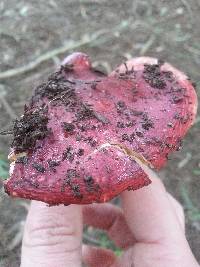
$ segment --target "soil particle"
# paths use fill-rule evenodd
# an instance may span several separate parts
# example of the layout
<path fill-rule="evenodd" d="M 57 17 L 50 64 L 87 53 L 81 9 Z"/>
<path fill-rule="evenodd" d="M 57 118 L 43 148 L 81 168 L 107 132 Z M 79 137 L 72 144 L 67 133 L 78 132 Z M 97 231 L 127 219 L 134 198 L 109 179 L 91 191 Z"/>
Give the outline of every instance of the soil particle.
<path fill-rule="evenodd" d="M 136 131 L 135 134 L 139 137 L 143 137 L 145 135 L 140 131 Z"/>
<path fill-rule="evenodd" d="M 60 162 L 58 161 L 54 161 L 56 160 L 49 159 L 48 162 L 50 168 L 53 167 L 59 166 L 60 164 Z"/>
<path fill-rule="evenodd" d="M 92 176 L 89 175 L 84 177 L 84 181 L 87 186 L 90 186 L 94 184 L 94 180 Z"/>
<path fill-rule="evenodd" d="M 174 104 L 181 103 L 183 100 L 183 96 L 173 96 L 172 99 L 172 103 L 176 103 Z"/>
<path fill-rule="evenodd" d="M 60 162 L 59 161 L 51 160 L 51 159 L 47 161 L 50 169 L 54 171 L 55 172 L 56 172 L 56 168 L 54 168 L 60 165 Z"/>
<path fill-rule="evenodd" d="M 61 125 L 64 130 L 65 131 L 69 133 L 72 133 L 75 129 L 75 125 L 72 123 L 62 122 Z"/>
<path fill-rule="evenodd" d="M 24 156 L 19 158 L 14 162 L 16 163 L 20 163 L 24 164 L 24 165 L 28 163 L 28 157 L 26 156 Z"/>
<path fill-rule="evenodd" d="M 130 121 L 126 123 L 125 126 L 128 127 L 133 127 L 135 125 L 135 121 Z"/>
<path fill-rule="evenodd" d="M 94 111 L 94 116 L 97 120 L 103 124 L 109 124 L 110 122 L 108 118 L 107 118 L 102 114 L 95 112 Z"/>
<path fill-rule="evenodd" d="M 84 154 L 84 149 L 80 148 L 77 153 L 78 156 L 83 156 Z"/>
<path fill-rule="evenodd" d="M 94 118 L 94 112 L 92 108 L 89 104 L 81 103 L 79 108 L 75 115 L 77 120 L 80 121 L 88 119 Z"/>
<path fill-rule="evenodd" d="M 122 108 L 126 108 L 125 102 L 121 101 L 118 101 L 117 103 L 117 107 Z"/>
<path fill-rule="evenodd" d="M 135 138 L 135 133 L 133 133 L 130 135 L 129 142 L 132 142 Z"/>
<path fill-rule="evenodd" d="M 95 90 L 97 89 L 97 83 L 92 83 L 91 86 L 92 89 Z"/>
<path fill-rule="evenodd" d="M 84 137 L 82 135 L 78 134 L 76 136 L 76 141 L 81 141 Z"/>
<path fill-rule="evenodd" d="M 152 121 L 151 120 L 147 120 L 143 122 L 142 121 L 142 125 L 141 123 L 143 129 L 148 130 L 151 128 L 154 128 L 154 125 Z"/>
<path fill-rule="evenodd" d="M 64 151 L 62 156 L 62 160 L 68 160 L 71 164 L 73 162 L 75 155 L 74 151 L 73 153 L 73 149 L 70 145 L 69 147 L 67 147 L 65 151 Z"/>
<path fill-rule="evenodd" d="M 68 178 L 70 180 L 74 178 L 78 177 L 78 175 L 76 169 L 68 169 L 67 171 L 66 178 Z"/>
<path fill-rule="evenodd" d="M 125 102 L 121 101 L 118 101 L 115 105 L 118 113 L 121 114 L 126 110 L 126 106 Z"/>
<path fill-rule="evenodd" d="M 132 95 L 135 96 L 138 94 L 138 91 L 136 87 L 135 87 L 131 89 Z"/>
<path fill-rule="evenodd" d="M 91 147 L 95 147 L 97 145 L 97 141 L 92 137 L 91 136 L 86 138 L 85 137 L 84 141 L 90 144 Z"/>
<path fill-rule="evenodd" d="M 141 124 L 142 128 L 148 131 L 150 128 L 154 128 L 154 124 L 152 120 L 149 118 L 148 119 L 148 114 L 146 113 L 144 113 L 142 119 L 143 117 L 143 120 Z"/>
<path fill-rule="evenodd" d="M 174 115 L 174 119 L 178 120 L 181 124 L 186 124 L 190 118 L 190 114 L 186 114 L 186 116 L 185 117 L 178 113 L 175 113 Z"/>
<path fill-rule="evenodd" d="M 137 117 L 143 115 L 144 113 L 144 112 L 131 109 L 130 112 L 130 114 Z"/>
<path fill-rule="evenodd" d="M 67 172 L 66 177 L 63 184 L 62 184 L 61 188 L 61 192 L 64 192 L 65 191 L 65 187 L 68 185 L 71 189 L 73 193 L 74 196 L 80 198 L 84 197 L 83 196 L 80 192 L 80 189 L 78 184 L 74 183 L 74 179 L 79 177 L 79 175 L 76 170 L 77 169 L 68 169 Z"/>
<path fill-rule="evenodd" d="M 129 141 L 127 142 L 132 143 L 135 138 L 135 133 L 130 134 L 132 135 L 124 134 L 123 134 L 121 138 L 123 142 L 124 141 Z"/>
<path fill-rule="evenodd" d="M 120 128 L 125 128 L 125 124 L 122 122 L 117 122 L 117 127 Z"/>
<path fill-rule="evenodd" d="M 72 183 L 71 188 L 75 197 L 79 198 L 83 198 L 83 196 L 80 191 L 79 185 L 77 184 L 73 184 Z"/>
<path fill-rule="evenodd" d="M 35 162 L 32 164 L 33 169 L 34 168 L 39 172 L 43 173 L 47 170 L 40 164 Z"/>
<path fill-rule="evenodd" d="M 66 178 L 65 178 L 63 183 L 61 187 L 61 192 L 64 192 L 65 190 L 65 188 L 68 184 L 70 187 L 72 183 L 71 183 L 74 178 L 78 177 L 78 175 L 75 169 L 68 169 L 66 174 Z"/>
<path fill-rule="evenodd" d="M 122 122 L 118 121 L 120 122 L 117 122 L 117 127 L 119 128 L 123 128 L 132 127 L 135 123 L 133 121 L 125 122 L 127 123 Z"/>
<path fill-rule="evenodd" d="M 179 120 L 181 119 L 181 114 L 177 113 L 174 114 L 174 119 Z"/>
<path fill-rule="evenodd" d="M 174 76 L 172 72 L 170 71 L 162 71 L 162 73 L 166 79 L 170 82 L 173 82 L 174 80 Z"/>
<path fill-rule="evenodd" d="M 90 175 L 88 175 L 84 177 L 84 182 L 86 186 L 87 191 L 90 192 L 97 192 L 101 189 L 100 188 L 98 184 L 95 184 L 94 178 Z"/>
<path fill-rule="evenodd" d="M 122 141 L 129 141 L 129 137 L 128 134 L 123 134 L 122 137 Z"/>
<path fill-rule="evenodd" d="M 170 128 L 174 127 L 173 126 L 173 123 L 171 122 L 170 122 L 166 125 Z"/>
<path fill-rule="evenodd" d="M 88 130 L 88 126 L 86 125 L 78 125 L 78 129 L 82 132 L 84 132 Z"/>

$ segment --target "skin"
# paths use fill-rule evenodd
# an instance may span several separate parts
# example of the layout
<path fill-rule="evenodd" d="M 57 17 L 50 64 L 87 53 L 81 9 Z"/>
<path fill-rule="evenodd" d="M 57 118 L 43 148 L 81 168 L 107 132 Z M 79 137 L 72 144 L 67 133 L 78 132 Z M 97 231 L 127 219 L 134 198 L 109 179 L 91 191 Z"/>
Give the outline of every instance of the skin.
<path fill-rule="evenodd" d="M 167 193 L 162 183 L 153 172 L 149 171 L 149 176 L 152 181 L 151 185 L 136 191 L 126 191 L 121 194 L 122 206 L 123 207 L 119 208 L 108 203 L 102 204 L 93 204 L 85 206 L 80 206 L 76 205 L 47 207 L 44 203 L 32 201 L 28 215 L 25 228 L 22 247 L 21 267 L 64 267 L 68 266 L 73 267 L 77 267 L 82 266 L 82 262 L 91 267 L 167 267 L 171 266 L 176 267 L 200 267 L 191 251 L 185 236 L 185 228 L 183 208 L 171 195 Z M 124 252 L 120 258 L 116 257 L 112 251 L 100 248 L 88 246 L 82 244 L 82 234 L 83 224 L 87 224 L 107 231 L 108 235 Z"/>

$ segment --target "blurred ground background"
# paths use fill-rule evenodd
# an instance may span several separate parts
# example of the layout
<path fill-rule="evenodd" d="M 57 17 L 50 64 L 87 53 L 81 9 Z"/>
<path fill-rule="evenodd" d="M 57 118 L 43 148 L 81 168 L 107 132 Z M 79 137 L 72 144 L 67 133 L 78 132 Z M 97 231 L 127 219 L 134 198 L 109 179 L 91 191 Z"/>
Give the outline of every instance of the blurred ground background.
<path fill-rule="evenodd" d="M 112 68 L 125 60 L 134 56 L 140 56 L 147 55 L 157 57 L 168 61 L 188 74 L 197 85 L 197 92 L 200 97 L 200 0 L 129 0 L 123 1 L 112 0 L 108 1 L 104 0 L 51 0 L 47 1 L 41 0 L 0 0 L 0 7 L 0 129 L 4 130 L 9 128 L 13 121 L 22 111 L 24 103 L 29 97 L 33 88 L 41 82 L 45 80 L 47 76 L 64 57 L 73 51 L 83 51 L 90 55 L 93 61 L 94 65 L 109 72 Z M 200 263 L 200 148 L 200 115 L 198 115 L 196 122 L 184 141 L 183 149 L 172 156 L 167 167 L 160 174 L 169 191 L 184 205 L 186 215 L 187 235 L 191 248 Z M 7 267 L 16 267 L 19 263 L 21 229 L 23 229 L 23 222 L 27 212 L 26 203 L 19 200 L 10 199 L 1 192 L 0 203 L 0 266 Z M 97 245 L 111 247 L 120 254 L 119 250 L 107 239 L 104 233 L 90 229 L 85 230 L 84 240 Z M 0 136 L 0 176 L 3 178 L 7 177 L 7 157 L 10 140 L 8 136 Z"/>

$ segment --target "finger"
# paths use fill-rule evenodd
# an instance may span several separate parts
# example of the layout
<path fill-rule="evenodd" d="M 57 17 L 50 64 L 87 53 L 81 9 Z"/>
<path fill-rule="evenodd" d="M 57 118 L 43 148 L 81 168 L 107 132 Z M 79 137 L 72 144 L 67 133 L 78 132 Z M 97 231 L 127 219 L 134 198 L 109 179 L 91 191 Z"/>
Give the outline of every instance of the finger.
<path fill-rule="evenodd" d="M 173 208 L 178 220 L 181 227 L 182 227 L 184 234 L 185 232 L 185 217 L 182 205 L 170 194 L 168 192 L 167 196 L 168 194 L 168 198 L 172 207 Z"/>
<path fill-rule="evenodd" d="M 56 266 L 63 267 L 67 266 L 74 267 L 81 266 L 81 247 L 82 225 L 82 216 L 81 207 L 75 205 L 65 206 L 61 205 L 59 206 L 49 207 L 42 202 L 32 201 L 30 209 L 27 218 L 22 246 L 22 258 L 21 267 L 52 267 Z"/>
<path fill-rule="evenodd" d="M 137 241 L 147 243 L 163 241 L 168 241 L 173 242 L 183 238 L 182 230 L 172 209 L 168 197 L 167 193 L 162 183 L 150 169 L 145 169 L 153 183 L 145 188 L 132 192 L 127 192 L 122 193 L 123 206 L 124 212 L 127 222 L 135 237 Z"/>
<path fill-rule="evenodd" d="M 108 267 L 110 266 L 115 262 L 117 258 L 114 253 L 114 252 L 110 250 L 97 247 L 84 245 L 82 251 L 83 262 L 89 267 Z"/>
<path fill-rule="evenodd" d="M 123 253 L 121 257 L 117 258 L 117 260 L 109 267 L 170 267 L 200 267 L 192 254 L 190 249 L 182 249 L 182 244 L 178 244 L 181 245 L 175 249 L 172 244 L 168 247 L 162 245 L 156 244 L 151 244 L 137 243 L 134 247 L 130 248 Z"/>
<path fill-rule="evenodd" d="M 108 203 L 104 203 L 106 204 L 93 204 L 83 207 L 83 220 L 85 224 L 98 228 L 105 230 L 108 232 L 108 236 L 114 241 L 115 245 L 121 248 L 126 248 L 133 245 L 135 242 L 135 240 L 131 231 L 128 226 L 122 211 L 120 208 Z"/>

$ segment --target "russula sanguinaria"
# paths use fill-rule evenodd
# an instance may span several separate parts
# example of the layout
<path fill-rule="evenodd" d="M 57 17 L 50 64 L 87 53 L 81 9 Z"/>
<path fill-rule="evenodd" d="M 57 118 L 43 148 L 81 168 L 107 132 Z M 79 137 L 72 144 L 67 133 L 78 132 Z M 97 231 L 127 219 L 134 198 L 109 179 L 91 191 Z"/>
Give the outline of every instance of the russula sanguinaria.
<path fill-rule="evenodd" d="M 153 168 L 159 169 L 164 166 L 170 153 L 180 148 L 182 139 L 194 121 L 197 108 L 197 99 L 195 91 L 191 82 L 184 74 L 167 63 L 153 58 L 142 57 L 132 59 L 121 65 L 108 76 L 92 68 L 91 63 L 87 55 L 80 53 L 74 53 L 66 58 L 60 68 L 49 77 L 47 81 L 37 87 L 29 103 L 24 109 L 24 114 L 14 122 L 13 131 L 13 141 L 11 147 L 11 178 L 5 182 L 5 191 L 12 196 L 38 200 L 54 205 L 62 203 L 66 205 L 73 203 L 82 204 L 107 201 L 116 196 L 124 190 L 134 190 L 147 185 L 151 182 L 142 167 L 143 164 Z"/>

